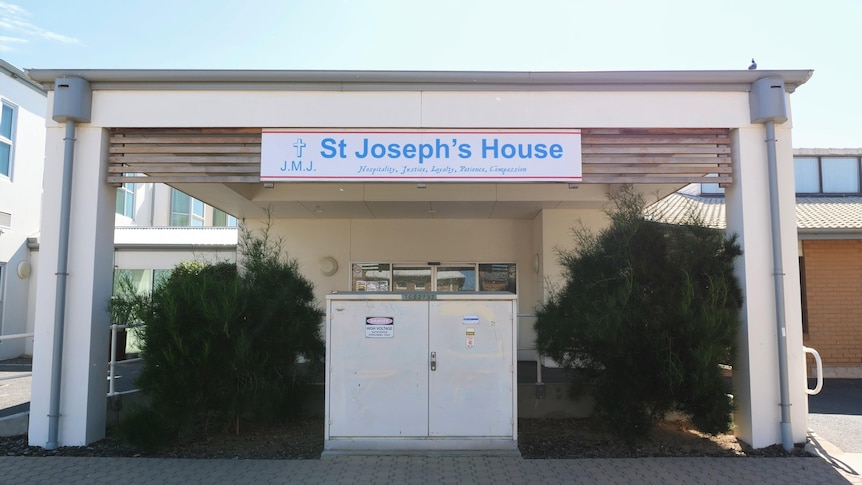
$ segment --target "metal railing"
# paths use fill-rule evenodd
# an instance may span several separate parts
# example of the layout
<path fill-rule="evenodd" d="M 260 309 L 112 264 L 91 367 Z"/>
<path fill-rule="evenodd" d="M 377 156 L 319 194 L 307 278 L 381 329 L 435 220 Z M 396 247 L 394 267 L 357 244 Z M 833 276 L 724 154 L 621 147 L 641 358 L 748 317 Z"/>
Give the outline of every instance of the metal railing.
<path fill-rule="evenodd" d="M 123 391 L 117 391 L 115 387 L 115 382 L 117 378 L 116 368 L 120 365 L 126 365 L 142 361 L 143 359 L 139 357 L 129 359 L 117 360 L 118 331 L 130 328 L 130 326 L 126 325 L 112 324 L 110 327 L 110 349 L 109 372 L 108 378 L 109 386 L 107 397 L 112 397 L 139 392 L 141 389 L 134 389 Z"/>
<path fill-rule="evenodd" d="M 0 336 L 0 342 L 7 340 L 21 339 L 26 338 L 30 338 L 34 337 L 34 333 L 24 333 L 20 334 L 15 334 Z M 32 372 L 24 372 L 9 376 L 0 377 L 0 381 L 10 380 L 32 376 Z"/>

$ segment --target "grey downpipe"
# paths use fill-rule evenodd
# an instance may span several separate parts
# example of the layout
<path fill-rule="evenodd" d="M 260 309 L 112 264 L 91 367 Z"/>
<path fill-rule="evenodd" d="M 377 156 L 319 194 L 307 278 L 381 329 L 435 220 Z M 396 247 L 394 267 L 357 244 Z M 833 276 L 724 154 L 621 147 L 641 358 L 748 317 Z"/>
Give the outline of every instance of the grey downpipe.
<path fill-rule="evenodd" d="M 60 218 L 58 259 L 56 277 L 56 295 L 53 340 L 53 354 L 54 358 L 52 364 L 48 429 L 48 439 L 45 448 L 51 450 L 57 449 L 60 412 L 61 380 L 66 303 L 66 292 L 68 272 L 68 259 L 72 185 L 76 124 L 74 120 L 68 119 L 66 123 L 66 128 L 64 140 L 64 154 Z"/>
<path fill-rule="evenodd" d="M 773 120 L 765 121 L 769 184 L 773 259 L 774 273 L 775 298 L 779 372 L 782 445 L 787 452 L 794 448 L 791 425 L 789 381 L 787 358 L 787 346 L 784 281 L 783 260 L 781 240 L 776 147 L 775 125 Z"/>

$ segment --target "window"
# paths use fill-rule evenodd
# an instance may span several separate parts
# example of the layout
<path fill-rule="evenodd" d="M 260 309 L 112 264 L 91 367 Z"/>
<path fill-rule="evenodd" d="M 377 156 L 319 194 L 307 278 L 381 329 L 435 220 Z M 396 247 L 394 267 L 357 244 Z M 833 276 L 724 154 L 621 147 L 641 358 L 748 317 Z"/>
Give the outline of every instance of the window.
<path fill-rule="evenodd" d="M 726 190 L 717 183 L 701 183 L 701 195 L 723 195 Z M 713 173 L 706 176 L 707 178 L 712 177 L 717 177 L 718 174 Z"/>
<path fill-rule="evenodd" d="M 218 209 L 214 208 L 213 213 L 213 226 L 218 227 L 237 227 L 237 219 L 233 216 L 222 211 Z"/>
<path fill-rule="evenodd" d="M 422 265 L 394 265 L 393 270 L 393 283 L 396 291 L 432 291 L 432 266 Z"/>
<path fill-rule="evenodd" d="M 1 263 L 0 264 L 0 328 L 3 328 L 2 323 L 4 322 L 2 321 L 4 306 L 3 300 L 4 290 L 4 281 L 6 265 Z"/>
<path fill-rule="evenodd" d="M 437 291 L 449 292 L 462 291 L 476 291 L 476 269 L 475 265 L 452 265 L 448 266 L 438 266 L 436 274 L 436 285 Z"/>
<path fill-rule="evenodd" d="M 12 106 L 4 102 L 2 105 L 2 113 L 0 113 L 0 176 L 11 177 L 13 151 L 14 143 L 14 131 L 16 112 Z"/>
<path fill-rule="evenodd" d="M 113 295 L 143 294 L 152 295 L 153 290 L 164 283 L 173 270 L 159 269 L 115 269 L 113 281 Z M 124 355 L 116 360 L 124 360 L 127 353 L 139 353 L 142 349 L 142 338 L 140 334 L 140 329 L 128 329 L 125 334 L 126 338 L 124 345 L 118 342 L 122 347 L 118 353 Z M 141 322 L 111 322 L 115 323 L 132 324 Z"/>
<path fill-rule="evenodd" d="M 816 193 L 820 191 L 820 179 L 819 162 L 817 158 L 794 158 L 795 189 L 796 193 Z"/>
<path fill-rule="evenodd" d="M 204 225 L 204 203 L 176 189 L 172 189 L 171 212 L 171 218 L 170 225 L 176 227 L 186 227 L 190 226 L 199 227 Z"/>
<path fill-rule="evenodd" d="M 506 291 L 516 293 L 516 264 L 506 263 L 504 264 L 479 264 L 479 291 Z"/>
<path fill-rule="evenodd" d="M 116 213 L 130 218 L 134 218 L 135 204 L 135 193 L 136 187 L 135 183 L 124 183 L 119 187 L 117 188 L 116 207 Z"/>
<path fill-rule="evenodd" d="M 389 283 L 392 275 L 391 269 L 391 265 L 387 263 L 360 263 L 352 265 L 353 282 L 352 287 L 354 291 L 365 292 L 385 292 L 389 291 L 390 287 Z"/>
<path fill-rule="evenodd" d="M 352 290 L 358 292 L 471 292 L 475 291 L 486 292 L 504 291 L 516 293 L 516 265 L 512 263 L 479 264 L 475 263 L 451 264 L 430 264 L 352 263 Z"/>
<path fill-rule="evenodd" d="M 169 269 L 114 269 L 113 292 L 115 296 L 129 291 L 147 294 L 151 294 L 154 288 L 164 283 L 173 271 Z"/>
<path fill-rule="evenodd" d="M 859 194 L 862 190 L 862 184 L 860 184 L 860 157 L 794 157 L 795 188 L 797 194 Z"/>
<path fill-rule="evenodd" d="M 821 158 L 822 185 L 822 192 L 827 193 L 857 193 L 860 191 L 859 186 L 859 161 L 855 158 Z"/>

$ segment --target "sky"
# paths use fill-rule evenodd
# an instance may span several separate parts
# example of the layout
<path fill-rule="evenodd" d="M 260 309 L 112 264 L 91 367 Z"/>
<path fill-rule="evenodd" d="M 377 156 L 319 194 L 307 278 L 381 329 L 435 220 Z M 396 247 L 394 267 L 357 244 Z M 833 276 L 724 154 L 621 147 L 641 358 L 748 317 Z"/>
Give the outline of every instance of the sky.
<path fill-rule="evenodd" d="M 815 75 L 791 96 L 794 148 L 862 148 L 862 124 L 853 113 L 862 113 L 862 94 L 856 86 L 862 79 L 862 32 L 862 0 L 257 0 L 0 0 L 0 58 L 22 69 L 264 69 L 319 70 L 608 71 L 653 70 L 744 70 L 755 59 L 759 69 L 813 69 Z"/>

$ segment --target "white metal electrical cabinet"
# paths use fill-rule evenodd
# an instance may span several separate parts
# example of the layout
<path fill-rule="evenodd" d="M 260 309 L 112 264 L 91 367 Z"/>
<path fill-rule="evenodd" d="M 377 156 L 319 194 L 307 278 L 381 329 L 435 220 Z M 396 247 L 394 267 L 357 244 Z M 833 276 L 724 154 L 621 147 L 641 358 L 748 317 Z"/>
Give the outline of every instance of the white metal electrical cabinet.
<path fill-rule="evenodd" d="M 326 354 L 326 412 L 325 453 L 436 450 L 474 450 L 517 453 L 516 333 L 517 297 L 511 294 L 468 293 L 392 294 L 347 293 L 327 295 Z"/>

